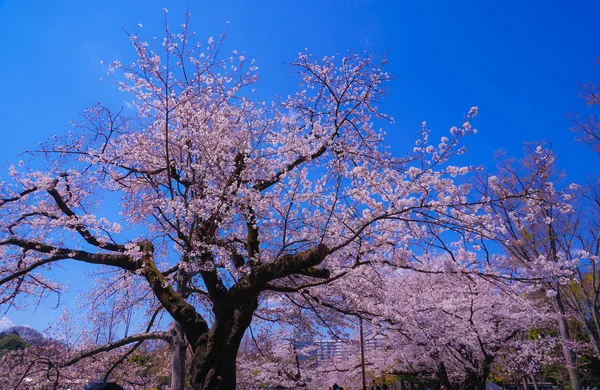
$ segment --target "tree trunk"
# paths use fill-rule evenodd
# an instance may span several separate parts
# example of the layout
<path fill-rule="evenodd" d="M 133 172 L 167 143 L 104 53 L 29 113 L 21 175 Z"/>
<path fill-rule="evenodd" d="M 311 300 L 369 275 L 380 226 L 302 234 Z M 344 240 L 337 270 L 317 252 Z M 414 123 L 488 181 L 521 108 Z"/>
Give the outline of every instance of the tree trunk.
<path fill-rule="evenodd" d="M 600 347 L 597 339 L 593 329 L 591 325 L 588 320 L 584 317 L 583 317 L 582 321 L 581 321 L 590 339 L 590 344 L 591 344 L 595 354 L 598 359 L 600 360 Z"/>
<path fill-rule="evenodd" d="M 235 301 L 235 307 L 221 308 L 216 311 L 217 315 L 208 334 L 200 340 L 193 353 L 192 368 L 192 382 L 194 390 L 234 390 L 236 386 L 236 363 L 237 353 L 242 339 L 245 332 L 250 325 L 254 312 L 258 305 L 257 297 L 245 297 L 245 299 Z"/>
<path fill-rule="evenodd" d="M 461 389 L 470 390 L 485 390 L 486 386 L 486 382 L 485 378 L 482 378 L 481 373 L 470 372 L 462 383 Z"/>
<path fill-rule="evenodd" d="M 530 377 L 532 381 L 534 388 L 534 390 L 539 390 L 536 378 L 535 377 L 535 376 L 530 374 Z"/>
<path fill-rule="evenodd" d="M 467 377 L 463 383 L 461 387 L 466 390 L 486 390 L 487 384 L 487 379 L 491 371 L 491 366 L 495 359 L 492 355 L 484 354 L 483 362 L 482 361 L 478 372 L 473 371 L 469 373 Z"/>
<path fill-rule="evenodd" d="M 172 354 L 171 377 L 171 381 L 170 390 L 185 390 L 186 359 L 186 343 L 181 325 L 175 321 L 171 340 Z"/>
<path fill-rule="evenodd" d="M 454 387 L 450 381 L 447 372 L 445 365 L 443 361 L 439 361 L 437 367 L 437 374 L 438 378 L 442 385 L 443 385 L 449 390 L 453 389 Z"/>
<path fill-rule="evenodd" d="M 600 347 L 598 344 L 598 339 L 596 335 L 596 330 L 593 326 L 593 319 L 595 316 L 593 305 L 589 299 L 586 299 L 586 303 L 588 304 L 590 313 L 586 309 L 579 301 L 577 297 L 573 291 L 566 289 L 566 295 L 567 299 L 565 303 L 579 323 L 583 326 L 590 339 L 590 343 L 597 358 L 600 359 Z M 592 319 L 588 319 L 587 313 L 591 315 Z M 587 293 L 583 290 L 585 295 Z"/>
<path fill-rule="evenodd" d="M 595 334 L 600 338 L 600 320 L 598 316 L 598 310 L 597 312 L 595 301 L 596 303 L 596 294 L 594 294 L 594 298 L 591 303 L 591 315 L 593 322 L 595 326 Z M 599 351 L 597 353 L 596 351 L 598 359 L 600 359 L 600 355 L 599 344 L 600 340 L 599 341 L 596 337 L 595 344 L 595 350 Z M 594 333 L 593 330 L 592 333 Z"/>
<path fill-rule="evenodd" d="M 484 353 L 484 357 L 482 365 L 480 381 L 478 386 L 479 390 L 486 390 L 487 386 L 487 380 L 491 371 L 491 368 L 493 363 L 495 359 L 495 357 Z"/>
<path fill-rule="evenodd" d="M 165 293 L 162 284 L 163 275 L 155 269 L 149 268 L 148 276 L 154 289 L 160 292 L 161 303 L 167 307 L 172 317 L 179 321 L 193 350 L 191 370 L 191 382 L 194 390 L 234 390 L 236 386 L 236 358 L 243 336 L 250 325 L 255 311 L 258 307 L 258 297 L 271 281 L 297 273 L 308 274 L 324 278 L 330 278 L 329 270 L 319 270 L 311 268 L 321 263 L 329 253 L 328 247 L 322 243 L 314 248 L 291 255 L 285 255 L 270 263 L 254 265 L 252 270 L 247 275 L 242 277 L 230 289 L 226 288 L 216 272 L 208 271 L 200 272 L 212 303 L 214 318 L 211 328 L 187 301 L 169 291 Z M 248 246 L 258 251 L 257 231 L 250 224 Z M 208 253 L 205 260 L 210 261 L 212 255 Z M 250 260 L 258 252 L 249 253 Z"/>
<path fill-rule="evenodd" d="M 553 300 L 555 311 L 558 316 L 557 321 L 558 323 L 559 333 L 561 340 L 561 348 L 563 356 L 565 360 L 567 370 L 569 375 L 571 386 L 571 390 L 581 390 L 581 385 L 580 378 L 577 366 L 577 359 L 576 354 L 570 347 L 571 338 L 565 312 L 564 306 L 562 300 L 560 286 L 555 286 L 557 293 Z"/>

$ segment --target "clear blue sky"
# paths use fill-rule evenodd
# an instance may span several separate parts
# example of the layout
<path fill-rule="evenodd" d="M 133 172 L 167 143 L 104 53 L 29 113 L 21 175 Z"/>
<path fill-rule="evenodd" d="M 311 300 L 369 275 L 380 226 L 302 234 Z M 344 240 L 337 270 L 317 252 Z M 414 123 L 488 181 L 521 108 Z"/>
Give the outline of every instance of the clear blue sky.
<path fill-rule="evenodd" d="M 227 48 L 243 50 L 246 56 L 257 60 L 260 76 L 258 90 L 262 98 L 292 92 L 295 84 L 285 63 L 306 47 L 316 55 L 343 53 L 349 49 L 380 54 L 389 51 L 389 73 L 400 78 L 389 86 L 390 96 L 381 106 L 396 118 L 397 124 L 387 130 L 395 151 L 402 152 L 412 148 L 412 137 L 425 119 L 437 135 L 459 122 L 470 106 L 478 105 L 481 111 L 475 123 L 480 133 L 468 140 L 471 149 L 466 160 L 473 164 L 490 164 L 494 150 L 502 148 L 512 155 L 519 155 L 524 141 L 547 140 L 562 157 L 560 164 L 572 180 L 581 180 L 599 167 L 591 153 L 573 141 L 566 114 L 586 109 L 578 96 L 578 84 L 600 78 L 600 66 L 594 64 L 594 59 L 600 57 L 600 2 L 594 1 L 502 1 L 336 1 L 318 0 L 290 1 L 210 1 L 190 0 L 191 26 L 202 41 L 228 30 Z M 131 61 L 133 53 L 123 27 L 130 30 L 142 23 L 141 34 L 148 38 L 159 35 L 165 6 L 172 26 L 181 24 L 188 1 L 76 1 L 0 0 L 0 134 L 0 165 L 17 160 L 19 151 L 32 148 L 54 133 L 62 133 L 85 107 L 100 100 L 117 109 L 127 99 L 112 86 L 99 80 L 107 71 L 100 61 Z M 16 324 L 26 323 L 42 330 L 51 315 L 45 307 L 55 302 L 43 305 L 36 313 L 8 313 Z M 82 267 L 67 267 L 69 277 L 73 278 L 86 270 Z"/>

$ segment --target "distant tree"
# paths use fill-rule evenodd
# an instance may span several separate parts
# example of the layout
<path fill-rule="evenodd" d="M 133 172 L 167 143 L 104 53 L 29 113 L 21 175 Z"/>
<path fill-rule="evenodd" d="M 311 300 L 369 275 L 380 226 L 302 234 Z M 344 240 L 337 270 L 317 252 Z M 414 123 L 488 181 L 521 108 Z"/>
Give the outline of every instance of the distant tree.
<path fill-rule="evenodd" d="M 565 301 L 573 318 L 578 322 L 589 352 L 588 356 L 584 357 L 587 372 L 597 370 L 600 365 L 600 178 L 594 174 L 581 189 L 578 203 L 579 217 L 573 238 L 573 249 L 578 251 L 586 259 L 578 265 L 575 275 L 575 281 L 565 289 Z M 600 107 L 600 96 L 597 83 L 590 82 L 582 85 L 581 96 L 588 107 L 588 111 L 584 114 L 570 116 L 574 124 L 571 130 L 578 134 L 577 139 L 591 147 L 600 156 L 600 117 L 597 112 Z"/>
<path fill-rule="evenodd" d="M 11 333 L 15 333 L 17 334 L 30 345 L 38 346 L 42 345 L 47 342 L 43 334 L 32 328 L 27 326 L 14 326 L 7 329 L 6 332 Z"/>
<path fill-rule="evenodd" d="M 370 304 L 368 298 L 361 300 L 363 311 L 373 313 L 380 311 L 372 320 L 378 325 L 370 328 L 379 334 L 378 348 L 369 348 L 369 362 L 373 365 L 372 370 L 379 370 L 378 374 L 386 373 L 413 374 L 439 382 L 449 389 L 484 389 L 498 357 L 511 345 L 525 345 L 521 337 L 535 327 L 547 324 L 552 319 L 548 315 L 549 307 L 537 305 L 529 299 L 522 286 L 485 278 L 472 271 L 466 271 L 449 256 L 430 257 L 421 256 L 422 265 L 418 272 L 412 271 L 386 278 L 381 283 L 381 297 Z"/>
<path fill-rule="evenodd" d="M 25 349 L 28 345 L 26 341 L 15 332 L 3 332 L 0 336 L 0 356 L 5 354 L 7 351 L 21 350 Z"/>
<path fill-rule="evenodd" d="M 586 104 L 593 110 L 587 115 L 576 115 L 571 117 L 574 124 L 571 130 L 578 134 L 578 140 L 590 146 L 596 153 L 600 154 L 600 117 L 594 110 L 600 108 L 600 92 L 597 83 L 592 82 L 582 85 L 581 95 Z M 598 65 L 600 65 L 600 60 L 597 60 Z"/>

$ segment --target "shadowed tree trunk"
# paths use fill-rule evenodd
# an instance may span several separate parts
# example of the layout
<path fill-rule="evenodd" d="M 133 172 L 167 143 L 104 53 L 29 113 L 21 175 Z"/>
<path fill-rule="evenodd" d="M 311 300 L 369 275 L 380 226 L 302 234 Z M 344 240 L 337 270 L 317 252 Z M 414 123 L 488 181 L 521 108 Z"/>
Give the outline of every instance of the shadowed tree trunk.
<path fill-rule="evenodd" d="M 487 384 L 487 380 L 491 372 L 491 368 L 495 358 L 494 356 L 486 354 L 484 354 L 484 360 L 482 364 L 482 370 L 480 378 L 479 376 L 479 380 L 478 389 L 481 390 L 486 390 Z"/>
<path fill-rule="evenodd" d="M 442 385 L 444 385 L 448 390 L 452 390 L 454 387 L 450 381 L 447 372 L 445 365 L 443 361 L 440 361 L 437 366 L 437 375 Z"/>

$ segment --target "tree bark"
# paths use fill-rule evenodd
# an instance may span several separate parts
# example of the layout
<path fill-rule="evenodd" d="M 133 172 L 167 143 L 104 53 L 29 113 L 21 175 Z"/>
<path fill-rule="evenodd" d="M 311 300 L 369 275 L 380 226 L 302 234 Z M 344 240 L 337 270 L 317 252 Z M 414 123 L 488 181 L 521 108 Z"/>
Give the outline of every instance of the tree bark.
<path fill-rule="evenodd" d="M 245 332 L 250 325 L 254 312 L 258 306 L 257 296 L 250 296 L 241 301 L 235 301 L 235 307 L 228 310 L 219 310 L 220 315 L 215 320 L 208 334 L 200 340 L 194 351 L 192 363 L 192 381 L 194 390 L 234 390 L 236 386 L 236 363 L 237 353 L 242 339 Z"/>

